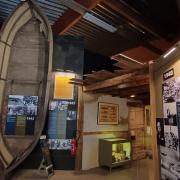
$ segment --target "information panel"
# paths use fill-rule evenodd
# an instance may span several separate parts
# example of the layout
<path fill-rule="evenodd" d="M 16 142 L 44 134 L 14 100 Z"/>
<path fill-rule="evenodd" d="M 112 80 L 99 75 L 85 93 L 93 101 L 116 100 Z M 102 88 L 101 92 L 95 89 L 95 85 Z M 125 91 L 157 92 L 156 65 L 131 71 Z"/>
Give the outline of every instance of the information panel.
<path fill-rule="evenodd" d="M 17 135 L 21 136 L 28 135 L 33 135 L 34 133 L 35 124 L 35 120 L 37 116 L 38 96 L 31 96 L 13 95 L 9 95 L 8 102 L 8 111 L 6 125 L 5 131 L 5 135 Z"/>
<path fill-rule="evenodd" d="M 49 104 L 49 109 L 48 128 L 48 138 L 49 148 L 52 149 L 58 149 L 58 150 L 62 149 L 66 150 L 71 148 L 71 140 L 74 136 L 76 131 L 76 113 L 77 115 L 76 108 L 76 102 L 73 100 L 59 100 L 57 101 L 51 101 Z"/>
<path fill-rule="evenodd" d="M 180 157 L 180 108 L 180 77 L 179 77 L 172 79 L 168 80 L 164 83 L 162 87 L 163 101 L 163 110 L 164 118 L 158 119 L 157 120 L 157 137 L 158 143 L 160 146 L 161 168 L 161 178 L 163 179 L 167 179 L 171 180 L 180 179 L 180 174 L 179 169 L 180 165 L 179 161 Z"/>

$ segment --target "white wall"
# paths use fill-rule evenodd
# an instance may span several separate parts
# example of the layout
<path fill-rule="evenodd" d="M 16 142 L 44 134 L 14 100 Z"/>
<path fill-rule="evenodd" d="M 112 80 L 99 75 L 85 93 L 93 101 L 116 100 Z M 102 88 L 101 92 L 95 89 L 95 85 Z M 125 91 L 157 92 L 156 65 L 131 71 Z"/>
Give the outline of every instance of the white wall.
<path fill-rule="evenodd" d="M 121 98 L 109 96 L 103 96 L 95 98 L 94 99 L 90 101 L 86 101 L 86 94 L 84 97 L 85 102 L 84 107 L 84 132 L 88 132 L 107 131 L 127 131 L 128 129 L 128 122 L 127 117 L 128 119 L 128 113 L 127 100 Z M 82 165 L 82 169 L 85 170 L 92 168 L 98 167 L 99 166 L 98 161 L 98 139 L 103 138 L 112 137 L 115 135 L 111 134 L 102 134 L 98 135 L 85 135 L 83 138 L 83 146 Z M 97 123 L 98 103 L 99 102 L 103 102 L 119 104 L 119 115 L 120 123 L 117 125 L 98 125 Z"/>

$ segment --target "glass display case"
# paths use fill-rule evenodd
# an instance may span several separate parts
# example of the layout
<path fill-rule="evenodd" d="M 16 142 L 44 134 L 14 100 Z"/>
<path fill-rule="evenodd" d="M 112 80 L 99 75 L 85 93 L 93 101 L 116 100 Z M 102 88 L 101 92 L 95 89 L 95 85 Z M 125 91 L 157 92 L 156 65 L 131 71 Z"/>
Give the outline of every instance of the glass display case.
<path fill-rule="evenodd" d="M 99 139 L 99 165 L 102 166 L 106 166 L 110 168 L 110 169 L 117 166 L 124 165 L 130 162 L 131 160 L 131 144 L 130 140 L 119 138 L 108 138 L 104 139 Z"/>

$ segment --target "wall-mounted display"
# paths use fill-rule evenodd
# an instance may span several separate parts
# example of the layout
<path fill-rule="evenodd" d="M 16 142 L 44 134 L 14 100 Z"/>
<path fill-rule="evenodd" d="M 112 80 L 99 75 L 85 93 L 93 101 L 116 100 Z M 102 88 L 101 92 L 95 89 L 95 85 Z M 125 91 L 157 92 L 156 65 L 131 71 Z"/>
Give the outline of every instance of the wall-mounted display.
<path fill-rule="evenodd" d="M 39 96 L 31 96 L 13 95 L 9 95 L 8 102 L 8 111 L 6 125 L 5 131 L 5 135 L 21 135 L 19 136 L 28 135 L 34 135 L 35 121 L 37 115 L 38 97 Z"/>
<path fill-rule="evenodd" d="M 55 74 L 54 93 L 54 99 L 74 99 L 74 86 L 73 84 L 69 84 L 70 80 L 70 79 L 75 78 L 75 74 L 73 73 L 64 73 L 59 72 Z"/>
<path fill-rule="evenodd" d="M 168 179 L 176 180 L 180 179 L 180 174 L 179 169 L 180 165 L 179 161 L 180 155 L 180 141 L 179 137 L 180 131 L 179 132 L 180 127 L 180 123 L 179 119 L 180 115 L 179 113 L 180 111 L 179 107 L 180 101 L 180 77 L 176 77 L 175 79 L 172 79 L 165 82 L 162 87 L 163 87 L 163 93 L 162 91 L 163 97 L 163 101 L 164 129 L 164 134 L 165 146 L 162 145 L 164 144 L 160 144 L 161 169 L 161 178 L 167 180 Z"/>
<path fill-rule="evenodd" d="M 48 127 L 48 136 L 49 148 L 52 149 L 58 149 L 56 150 L 63 149 L 70 149 L 70 139 L 74 138 L 76 131 L 76 126 L 77 113 L 76 109 L 77 109 L 75 100 L 58 100 L 54 101 L 51 101 L 49 104 L 49 108 Z"/>
<path fill-rule="evenodd" d="M 119 120 L 119 105 L 117 104 L 113 104 L 109 103 L 99 102 L 98 105 L 98 124 L 118 124 Z"/>

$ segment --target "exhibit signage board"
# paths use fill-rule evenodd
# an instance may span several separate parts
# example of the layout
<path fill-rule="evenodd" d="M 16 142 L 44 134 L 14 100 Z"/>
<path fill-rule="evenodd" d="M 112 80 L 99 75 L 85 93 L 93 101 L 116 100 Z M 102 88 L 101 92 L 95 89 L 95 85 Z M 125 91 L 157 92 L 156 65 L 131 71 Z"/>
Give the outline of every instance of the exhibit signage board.
<path fill-rule="evenodd" d="M 6 125 L 5 130 L 5 135 L 16 135 L 20 136 L 29 135 L 34 135 L 35 124 L 36 116 L 37 118 L 38 104 L 38 96 L 32 96 L 14 95 L 9 95 L 8 102 L 8 108 Z"/>
<path fill-rule="evenodd" d="M 103 102 L 99 102 L 98 105 L 98 124 L 118 124 L 119 120 L 119 105 L 117 104 L 107 103 Z"/>
<path fill-rule="evenodd" d="M 74 78 L 75 78 L 75 74 L 74 73 L 70 73 L 58 72 L 59 73 L 55 73 L 55 80 L 54 84 L 55 82 L 54 91 L 54 99 L 67 99 L 65 100 L 70 99 L 74 99 L 74 85 L 69 83 L 73 77 Z"/>
<path fill-rule="evenodd" d="M 164 73 L 163 74 L 163 80 L 166 80 L 171 78 L 174 77 L 174 69 L 173 68 L 169 70 Z"/>
<path fill-rule="evenodd" d="M 161 171 L 161 179 L 166 180 L 176 180 L 180 179 L 180 173 L 179 169 L 180 165 L 180 115 L 180 77 L 176 76 L 175 78 L 168 79 L 163 82 L 162 87 L 162 94 L 163 118 L 157 118 L 156 125 L 157 123 L 157 142 L 160 146 Z"/>
<path fill-rule="evenodd" d="M 66 150 L 71 149 L 71 139 L 74 138 L 76 130 L 77 109 L 75 100 L 54 100 L 49 103 L 49 108 L 48 127 L 48 137 L 49 149 L 58 150 Z"/>

